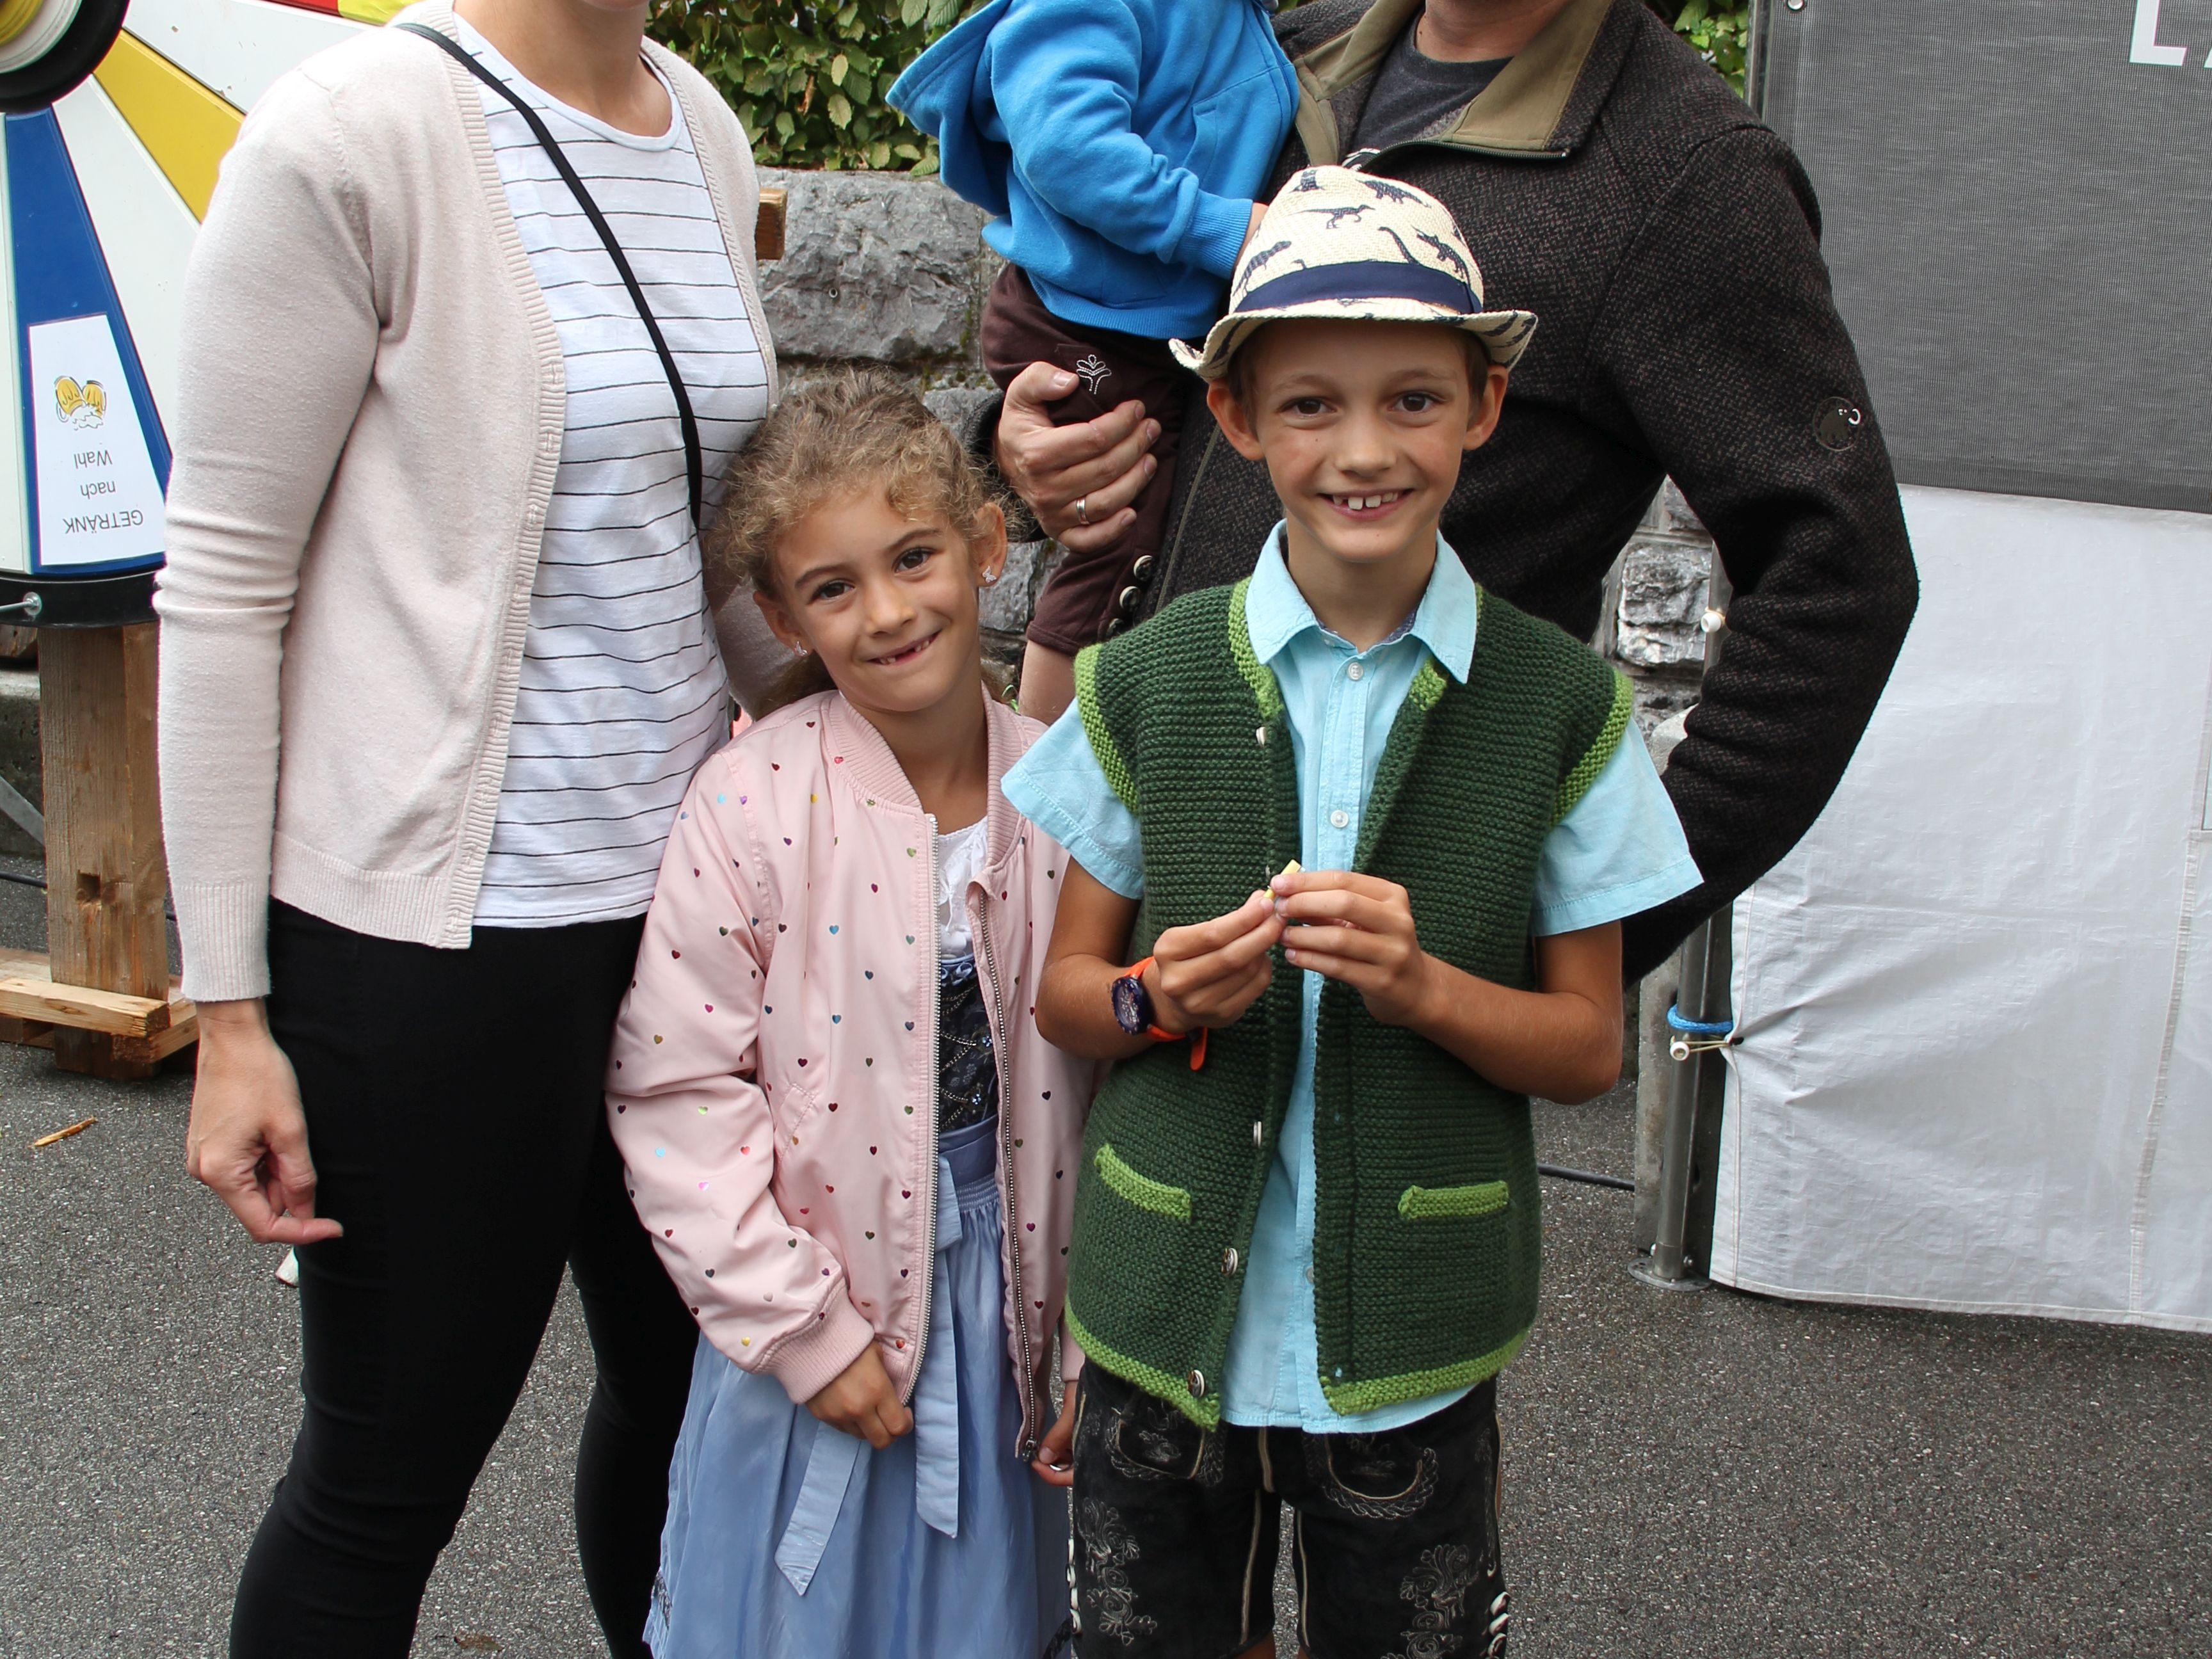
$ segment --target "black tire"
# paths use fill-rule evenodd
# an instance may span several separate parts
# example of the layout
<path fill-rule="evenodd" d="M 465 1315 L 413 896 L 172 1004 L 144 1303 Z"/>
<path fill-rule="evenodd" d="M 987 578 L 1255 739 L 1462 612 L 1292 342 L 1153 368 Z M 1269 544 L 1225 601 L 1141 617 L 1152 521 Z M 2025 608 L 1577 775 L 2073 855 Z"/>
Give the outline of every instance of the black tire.
<path fill-rule="evenodd" d="M 0 75 L 0 113 L 18 114 L 45 109 L 81 84 L 106 57 L 121 31 L 128 0 L 83 0 L 79 10 L 60 39 L 45 56 L 20 69 Z"/>

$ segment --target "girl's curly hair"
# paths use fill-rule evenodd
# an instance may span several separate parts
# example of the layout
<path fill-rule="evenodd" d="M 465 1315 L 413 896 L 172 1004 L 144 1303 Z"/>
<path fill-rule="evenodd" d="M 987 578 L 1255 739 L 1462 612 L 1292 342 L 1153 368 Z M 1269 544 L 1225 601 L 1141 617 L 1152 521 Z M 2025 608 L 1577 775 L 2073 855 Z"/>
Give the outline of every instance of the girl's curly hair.
<path fill-rule="evenodd" d="M 847 369 L 791 391 L 736 457 L 728 471 L 721 514 L 706 539 L 703 551 L 708 591 L 717 601 L 743 587 L 777 596 L 776 548 L 798 524 L 831 500 L 881 488 L 896 510 L 910 517 L 938 515 L 965 534 L 994 503 L 994 495 L 954 434 L 906 384 L 879 370 Z M 818 656 L 797 661 L 772 691 L 757 716 L 835 684 Z M 995 696 L 1004 691 L 987 668 L 985 678 Z"/>

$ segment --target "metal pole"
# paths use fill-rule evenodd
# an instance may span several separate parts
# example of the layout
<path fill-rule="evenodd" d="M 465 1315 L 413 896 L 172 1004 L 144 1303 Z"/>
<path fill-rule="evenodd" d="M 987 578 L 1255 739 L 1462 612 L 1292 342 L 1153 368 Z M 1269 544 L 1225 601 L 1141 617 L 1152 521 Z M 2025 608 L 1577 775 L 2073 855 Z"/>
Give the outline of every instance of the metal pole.
<path fill-rule="evenodd" d="M 1662 1131 L 1653 1247 L 1648 1261 L 1633 1269 L 1645 1282 L 1668 1289 L 1700 1289 L 1707 1282 L 1686 1252 L 1699 1114 L 1705 1085 L 1705 1066 L 1713 1037 L 1730 1027 L 1729 951 L 1714 950 L 1715 930 L 1731 927 L 1731 909 L 1725 905 L 1689 934 L 1680 951 L 1680 975 L 1668 1024 L 1674 1033 Z M 1706 635 L 1705 672 L 1710 675 L 1721 653 L 1730 586 L 1716 550 L 1709 576 L 1708 607 L 1701 624 Z"/>
<path fill-rule="evenodd" d="M 1710 1049 L 1692 1044 L 1671 1064 L 1662 1138 L 1656 1213 L 1656 1235 L 1645 1279 L 1671 1287 L 1703 1282 L 1685 1252 L 1698 1118 L 1705 1080 L 1704 1069 Z M 1728 1018 L 1728 989 L 1725 973 L 1715 971 L 1712 928 L 1727 925 L 1727 910 L 1700 924 L 1681 948 L 1682 976 L 1674 1007 L 1687 1019 L 1704 1024 L 1725 1023 Z"/>

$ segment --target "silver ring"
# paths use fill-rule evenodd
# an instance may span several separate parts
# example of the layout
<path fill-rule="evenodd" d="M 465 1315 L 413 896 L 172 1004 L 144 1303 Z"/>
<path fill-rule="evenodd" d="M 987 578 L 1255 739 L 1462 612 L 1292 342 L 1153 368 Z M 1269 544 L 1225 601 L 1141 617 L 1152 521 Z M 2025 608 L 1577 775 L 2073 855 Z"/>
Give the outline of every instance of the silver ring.
<path fill-rule="evenodd" d="M 1079 497 L 1075 505 L 1079 525 L 1088 526 L 1091 522 L 1087 510 L 1087 495 Z"/>

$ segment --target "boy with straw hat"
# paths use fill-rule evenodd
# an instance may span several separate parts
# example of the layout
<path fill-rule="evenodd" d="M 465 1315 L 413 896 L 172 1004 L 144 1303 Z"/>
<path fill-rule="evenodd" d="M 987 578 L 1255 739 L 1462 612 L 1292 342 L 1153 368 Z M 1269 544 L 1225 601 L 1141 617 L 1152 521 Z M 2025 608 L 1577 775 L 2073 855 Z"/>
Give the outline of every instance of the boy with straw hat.
<path fill-rule="evenodd" d="M 1479 590 L 1437 528 L 1463 456 L 1488 439 L 1534 318 L 1485 306 L 1479 264 L 1442 204 L 1402 183 L 1324 167 L 1293 177 L 1237 264 L 1230 311 L 1182 361 L 1211 383 L 1209 403 L 1229 441 L 1267 468 L 1285 513 L 1249 581 L 1194 594 L 1077 661 L 1078 703 L 1005 781 L 1007 798 L 1069 849 L 1071 866 L 1035 1012 L 1042 1034 L 1067 1051 L 1116 1063 L 1088 1119 L 1077 1197 L 1067 1322 L 1088 1355 L 1077 1402 L 1047 1444 L 1074 1462 L 1078 1599 L 1085 1639 L 1116 1654 L 1216 1656 L 1267 1651 L 1279 1497 L 1297 1510 L 1302 1646 L 1320 1659 L 1410 1652 L 1502 1653 L 1510 1613 L 1498 1556 L 1495 1376 L 1523 1344 L 1535 1316 L 1540 1231 L 1528 1095 L 1577 1102 L 1613 1085 L 1622 1047 L 1619 921 L 1698 881 L 1668 800 L 1630 725 L 1627 685 L 1579 642 Z"/>

